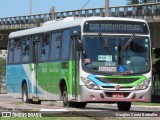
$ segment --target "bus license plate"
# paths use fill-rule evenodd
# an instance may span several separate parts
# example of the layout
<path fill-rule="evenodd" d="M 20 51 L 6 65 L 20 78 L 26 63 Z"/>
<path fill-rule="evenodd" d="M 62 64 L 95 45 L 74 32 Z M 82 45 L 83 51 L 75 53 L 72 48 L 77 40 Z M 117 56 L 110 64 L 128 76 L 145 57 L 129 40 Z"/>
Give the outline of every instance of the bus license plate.
<path fill-rule="evenodd" d="M 114 98 L 124 98 L 124 94 L 122 93 L 113 93 L 112 96 Z"/>

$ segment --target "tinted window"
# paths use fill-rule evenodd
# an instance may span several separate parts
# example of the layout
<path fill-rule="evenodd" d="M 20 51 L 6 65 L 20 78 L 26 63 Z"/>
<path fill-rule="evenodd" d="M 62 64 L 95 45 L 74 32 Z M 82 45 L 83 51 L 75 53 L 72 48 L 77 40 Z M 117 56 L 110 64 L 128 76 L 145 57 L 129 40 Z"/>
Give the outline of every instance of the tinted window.
<path fill-rule="evenodd" d="M 61 44 L 61 33 L 53 33 L 52 36 L 51 49 L 51 59 L 59 59 L 60 48 Z"/>
<path fill-rule="evenodd" d="M 15 39 L 14 44 L 14 63 L 19 63 L 21 58 L 21 43 L 20 39 Z"/>
<path fill-rule="evenodd" d="M 24 38 L 24 40 L 22 42 L 22 62 L 26 63 L 29 62 L 30 58 L 29 59 L 30 55 L 30 41 L 28 37 Z"/>
<path fill-rule="evenodd" d="M 61 56 L 62 59 L 67 59 L 69 56 L 70 42 L 70 30 L 67 30 L 63 31 L 62 45 L 62 49 Z"/>
<path fill-rule="evenodd" d="M 9 46 L 8 53 L 9 51 L 8 55 L 9 59 L 8 57 L 8 63 L 12 63 L 13 57 L 14 44 L 14 39 L 13 39 L 9 41 Z"/>
<path fill-rule="evenodd" d="M 32 58 L 32 62 L 34 63 L 38 63 L 36 62 L 41 61 L 41 55 L 40 57 L 41 53 L 41 46 L 42 42 L 41 44 L 42 36 L 43 35 L 37 34 L 39 35 L 35 35 L 32 37 L 33 41 L 33 48 L 32 52 L 33 50 L 32 55 L 33 55 Z"/>
<path fill-rule="evenodd" d="M 50 38 L 50 34 L 43 34 L 42 38 L 41 51 L 41 61 L 49 60 L 48 59 L 49 55 L 49 48 Z"/>

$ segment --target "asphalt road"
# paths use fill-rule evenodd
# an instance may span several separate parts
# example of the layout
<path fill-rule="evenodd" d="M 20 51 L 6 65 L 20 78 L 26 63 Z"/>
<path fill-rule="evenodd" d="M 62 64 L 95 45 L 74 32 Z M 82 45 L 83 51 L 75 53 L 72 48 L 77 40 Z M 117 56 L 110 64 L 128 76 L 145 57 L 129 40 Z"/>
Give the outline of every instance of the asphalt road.
<path fill-rule="evenodd" d="M 30 104 L 22 103 L 21 99 L 15 99 L 13 98 L 9 95 L 1 95 L 0 93 L 0 106 L 1 116 L 7 116 L 9 111 L 13 118 L 13 116 L 17 116 L 18 115 L 22 117 L 23 116 L 30 116 L 30 114 L 34 116 L 34 115 L 38 117 L 53 116 L 60 117 L 58 116 L 69 117 L 73 116 L 72 117 L 76 116 L 80 117 L 83 116 L 88 118 L 99 117 L 104 118 L 109 117 L 128 118 L 137 120 L 137 118 L 145 119 L 145 120 L 154 118 L 158 120 L 160 117 L 160 106 L 136 106 L 134 105 L 132 106 L 130 111 L 128 112 L 122 112 L 118 111 L 116 104 L 97 104 L 93 103 L 87 104 L 86 108 L 85 109 L 71 108 L 64 108 L 62 102 L 44 101 L 40 104 L 42 105 L 32 104 Z"/>

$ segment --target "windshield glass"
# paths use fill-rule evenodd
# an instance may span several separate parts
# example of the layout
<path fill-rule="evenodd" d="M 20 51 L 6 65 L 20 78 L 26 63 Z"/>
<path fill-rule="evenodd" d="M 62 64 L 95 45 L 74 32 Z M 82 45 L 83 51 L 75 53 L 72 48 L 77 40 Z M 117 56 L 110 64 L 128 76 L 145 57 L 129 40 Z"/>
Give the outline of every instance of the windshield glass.
<path fill-rule="evenodd" d="M 150 54 L 149 50 L 150 46 L 149 43 L 149 39 L 148 37 L 136 36 L 111 36 L 99 35 L 91 36 L 87 35 L 89 36 L 84 36 L 83 45 L 83 64 L 86 70 L 90 70 L 91 71 L 108 73 L 113 74 L 132 74 L 146 72 L 150 69 Z"/>

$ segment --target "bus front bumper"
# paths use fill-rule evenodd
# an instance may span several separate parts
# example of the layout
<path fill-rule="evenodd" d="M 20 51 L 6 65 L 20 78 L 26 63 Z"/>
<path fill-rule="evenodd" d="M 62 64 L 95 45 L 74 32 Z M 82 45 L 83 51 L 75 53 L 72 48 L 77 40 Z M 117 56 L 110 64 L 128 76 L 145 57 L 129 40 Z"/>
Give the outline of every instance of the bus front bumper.
<path fill-rule="evenodd" d="M 114 90 L 116 91 L 111 90 L 113 91 L 103 90 L 97 90 L 89 89 L 85 86 L 81 86 L 81 100 L 79 101 L 84 102 L 121 102 L 119 101 L 124 102 L 122 101 L 129 102 L 151 102 L 151 89 L 153 88 L 149 87 L 147 89 L 141 90 L 122 91 L 118 91 Z"/>

